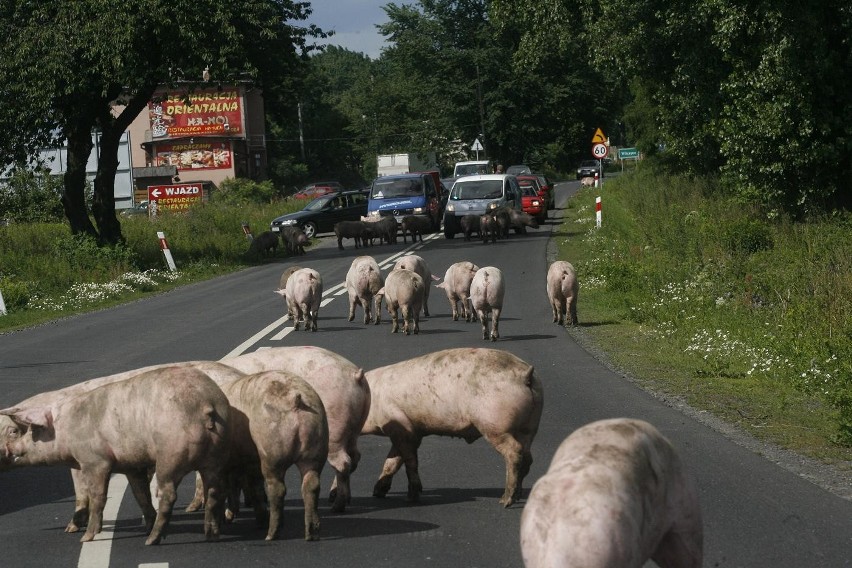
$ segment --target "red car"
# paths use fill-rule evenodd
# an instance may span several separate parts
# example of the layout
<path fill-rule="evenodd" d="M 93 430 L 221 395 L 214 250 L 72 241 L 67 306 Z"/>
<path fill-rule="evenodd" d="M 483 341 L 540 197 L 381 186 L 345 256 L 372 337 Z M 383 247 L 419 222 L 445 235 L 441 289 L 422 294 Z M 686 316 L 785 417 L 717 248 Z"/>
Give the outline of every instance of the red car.
<path fill-rule="evenodd" d="M 555 208 L 554 185 L 547 177 L 542 174 L 525 174 L 523 175 L 518 175 L 517 178 L 520 184 L 524 180 L 537 180 L 539 187 L 539 196 L 545 204 L 546 210 L 551 210 Z"/>
<path fill-rule="evenodd" d="M 518 180 L 522 193 L 522 210 L 534 217 L 539 224 L 543 224 L 547 217 L 546 201 L 540 196 L 541 190 L 540 184 L 535 176 L 518 176 Z"/>
<path fill-rule="evenodd" d="M 345 190 L 339 182 L 333 181 L 327 182 L 318 182 L 307 185 L 291 196 L 295 199 L 313 199 L 322 195 L 341 191 Z"/>

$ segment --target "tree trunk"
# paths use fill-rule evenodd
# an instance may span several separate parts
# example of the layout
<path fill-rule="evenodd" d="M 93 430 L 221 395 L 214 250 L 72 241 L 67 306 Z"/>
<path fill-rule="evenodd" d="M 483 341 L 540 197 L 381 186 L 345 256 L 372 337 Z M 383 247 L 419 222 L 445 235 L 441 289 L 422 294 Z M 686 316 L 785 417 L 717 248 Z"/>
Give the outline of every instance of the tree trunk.
<path fill-rule="evenodd" d="M 122 135 L 132 122 L 147 105 L 157 86 L 156 82 L 152 82 L 133 96 L 119 115 L 114 117 L 108 109 L 99 120 L 101 126 L 100 153 L 97 172 L 94 183 L 93 212 L 100 233 L 99 244 L 114 244 L 123 241 L 120 223 L 115 214 L 115 178 L 119 163 L 118 151 Z"/>
<path fill-rule="evenodd" d="M 86 173 L 86 168 L 93 145 L 91 131 L 93 122 L 81 117 L 77 117 L 69 122 L 65 131 L 68 147 L 66 172 L 64 176 L 64 187 L 62 195 L 62 202 L 66 217 L 69 221 L 72 234 L 87 234 L 97 238 L 97 232 L 88 214 L 85 197 Z"/>

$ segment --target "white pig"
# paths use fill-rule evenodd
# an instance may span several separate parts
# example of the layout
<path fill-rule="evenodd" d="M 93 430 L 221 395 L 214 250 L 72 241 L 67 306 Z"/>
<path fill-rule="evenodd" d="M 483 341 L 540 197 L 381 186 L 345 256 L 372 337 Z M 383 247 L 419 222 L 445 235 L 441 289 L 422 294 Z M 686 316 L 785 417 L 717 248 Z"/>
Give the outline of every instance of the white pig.
<path fill-rule="evenodd" d="M 374 496 L 384 497 L 390 489 L 394 474 L 405 464 L 408 481 L 408 500 L 417 501 L 422 490 L 417 464 L 417 450 L 424 436 L 437 435 L 461 437 L 469 443 L 483 437 L 503 456 L 506 466 L 505 491 L 499 502 L 507 508 L 520 497 L 523 480 L 532 465 L 531 445 L 538 429 L 542 410 L 542 386 L 531 365 L 506 351 L 478 348 L 459 348 L 440 351 L 369 371 L 366 375 L 372 394 L 372 405 L 362 433 L 389 436 L 392 446 L 373 492 Z"/>
<path fill-rule="evenodd" d="M 49 405 L 8 408 L 0 412 L 12 418 L 18 428 L 17 432 L 8 432 L 4 441 L 5 453 L 13 458 L 17 465 L 52 465 L 63 464 L 80 469 L 80 479 L 89 502 L 88 526 L 80 542 L 91 541 L 100 532 L 109 476 L 113 473 L 124 473 L 127 477 L 151 531 L 145 544 L 156 544 L 160 542 L 168 525 L 176 498 L 176 488 L 187 473 L 196 469 L 202 475 L 206 496 L 204 531 L 208 540 L 218 539 L 223 506 L 221 495 L 224 466 L 227 460 L 230 444 L 229 404 L 221 389 L 203 372 L 187 367 L 168 367 L 143 373 L 125 380 L 107 383 L 94 389 Z M 156 517 L 151 503 L 148 473 L 150 467 L 156 474 L 160 499 Z"/>
<path fill-rule="evenodd" d="M 703 564 L 703 529 L 697 491 L 672 445 L 649 423 L 639 420 L 620 418 L 594 422 L 578 429 L 563 441 L 557 450 L 546 474 L 535 483 L 522 514 L 521 523 L 521 549 L 526 568 L 607 568 L 612 567 L 641 568 L 650 558 L 663 567 L 698 568 Z"/>
<path fill-rule="evenodd" d="M 280 525 L 284 499 L 286 492 L 285 475 L 288 468 L 295 463 L 302 478 L 301 490 L 304 506 L 305 540 L 317 540 L 319 532 L 318 496 L 320 488 L 320 475 L 328 454 L 329 433 L 325 410 L 318 394 L 307 382 L 293 374 L 281 371 L 267 371 L 245 376 L 224 386 L 223 390 L 231 405 L 232 442 L 229 468 L 238 472 L 260 470 L 269 502 L 269 523 L 266 540 L 275 540 Z M 230 500 L 233 513 L 238 513 L 239 500 L 238 495 Z M 256 507 L 262 503 L 262 499 L 255 498 Z"/>
<path fill-rule="evenodd" d="M 381 296 L 377 294 L 384 285 L 384 278 L 378 265 L 374 258 L 370 256 L 358 256 L 353 260 L 346 277 L 345 284 L 349 298 L 349 314 L 348 321 L 354 321 L 356 305 L 361 305 L 364 310 L 364 325 L 371 322 L 373 313 L 372 304 L 375 304 L 375 323 L 380 324 L 381 304 Z"/>
<path fill-rule="evenodd" d="M 471 303 L 482 325 L 483 339 L 495 341 L 499 338 L 499 318 L 502 310 L 505 287 L 502 272 L 498 268 L 490 266 L 478 269 L 471 283 L 470 295 Z M 491 317 L 491 329 L 489 335 L 488 326 L 488 321 Z"/>
<path fill-rule="evenodd" d="M 469 301 L 471 284 L 475 274 L 479 270 L 478 266 L 468 261 L 463 261 L 452 264 L 446 271 L 443 282 L 436 287 L 444 289 L 451 307 L 453 320 L 457 322 L 460 312 L 465 321 L 469 322 L 475 318 L 473 311 L 469 306 Z M 460 302 L 461 310 L 457 309 Z"/>
<path fill-rule="evenodd" d="M 546 290 L 552 309 L 554 323 L 569 325 L 577 325 L 577 304 L 579 284 L 577 280 L 575 269 L 571 263 L 566 261 L 555 261 L 549 267 L 546 278 Z"/>
<path fill-rule="evenodd" d="M 425 260 L 420 256 L 411 254 L 401 257 L 395 264 L 393 268 L 411 270 L 418 274 L 422 278 L 424 285 L 424 290 L 422 306 L 424 316 L 429 317 L 428 300 L 433 279 L 431 270 Z"/>
<path fill-rule="evenodd" d="M 399 317 L 401 312 L 403 323 L 403 330 L 406 335 L 419 333 L 419 313 L 423 302 L 425 285 L 423 279 L 415 271 L 404 269 L 393 269 L 385 279 L 385 286 L 380 290 L 379 295 L 384 296 L 389 314 L 392 320 L 392 333 L 397 333 L 399 329 Z"/>
<path fill-rule="evenodd" d="M 226 364 L 245 373 L 256 373 L 269 370 L 281 370 L 297 375 L 309 383 L 319 395 L 326 410 L 329 432 L 328 462 L 335 471 L 335 478 L 328 498 L 333 502 L 332 511 L 343 512 L 351 497 L 350 486 L 350 476 L 356 469 L 360 460 L 360 453 L 357 443 L 361 429 L 367 417 L 371 402 L 371 395 L 364 371 L 342 356 L 320 347 L 299 346 L 270 348 L 222 360 Z"/>
<path fill-rule="evenodd" d="M 294 322 L 294 329 L 299 331 L 301 319 L 305 320 L 305 330 L 317 331 L 317 324 L 318 312 L 322 298 L 323 286 L 322 279 L 316 270 L 309 268 L 304 268 L 294 272 L 287 281 L 285 291 L 289 315 Z"/>

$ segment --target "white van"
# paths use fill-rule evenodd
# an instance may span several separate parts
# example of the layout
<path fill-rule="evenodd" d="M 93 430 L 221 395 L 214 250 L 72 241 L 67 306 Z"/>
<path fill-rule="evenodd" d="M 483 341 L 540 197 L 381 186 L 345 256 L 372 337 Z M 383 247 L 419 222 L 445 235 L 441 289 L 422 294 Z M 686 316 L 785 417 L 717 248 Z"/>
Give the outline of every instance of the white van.
<path fill-rule="evenodd" d="M 452 239 L 456 233 L 461 232 L 461 218 L 466 215 L 482 215 L 499 207 L 506 207 L 521 210 L 521 189 L 515 176 L 504 174 L 491 174 L 460 177 L 455 182 L 450 192 L 444 213 L 444 232 L 445 238 Z"/>
<path fill-rule="evenodd" d="M 456 162 L 454 170 L 453 177 L 458 178 L 464 176 L 477 175 L 492 174 L 494 167 L 492 160 L 477 160 L 475 161 L 468 161 Z"/>

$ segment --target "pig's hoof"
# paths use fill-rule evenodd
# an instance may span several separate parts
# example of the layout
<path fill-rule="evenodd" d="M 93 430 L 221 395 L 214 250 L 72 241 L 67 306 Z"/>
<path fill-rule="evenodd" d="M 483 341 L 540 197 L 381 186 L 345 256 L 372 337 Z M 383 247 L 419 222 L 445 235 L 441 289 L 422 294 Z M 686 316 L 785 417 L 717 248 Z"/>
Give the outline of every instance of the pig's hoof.
<path fill-rule="evenodd" d="M 504 495 L 500 500 L 499 503 L 505 508 L 507 508 L 511 506 L 514 502 L 514 500 L 512 496 L 508 496 Z"/>
<path fill-rule="evenodd" d="M 85 542 L 89 542 L 93 540 L 94 538 L 94 533 L 87 532 L 81 537 L 80 541 L 81 543 Z"/>
<path fill-rule="evenodd" d="M 354 314 L 353 314 L 348 317 L 348 321 L 350 322 L 354 321 Z"/>
<path fill-rule="evenodd" d="M 79 531 L 80 529 L 74 521 L 71 521 L 66 527 L 64 531 L 64 532 L 69 533 L 75 533 Z"/>
<path fill-rule="evenodd" d="M 336 500 L 338 492 L 337 488 L 335 488 L 330 490 L 328 498 L 329 502 L 332 503 Z"/>
<path fill-rule="evenodd" d="M 190 502 L 190 504 L 186 507 L 185 511 L 188 512 L 194 512 L 199 511 L 203 504 L 203 501 L 199 500 L 194 500 Z"/>

